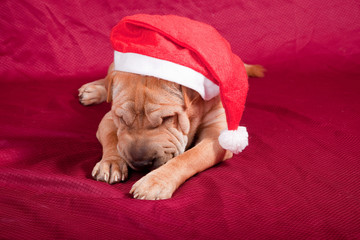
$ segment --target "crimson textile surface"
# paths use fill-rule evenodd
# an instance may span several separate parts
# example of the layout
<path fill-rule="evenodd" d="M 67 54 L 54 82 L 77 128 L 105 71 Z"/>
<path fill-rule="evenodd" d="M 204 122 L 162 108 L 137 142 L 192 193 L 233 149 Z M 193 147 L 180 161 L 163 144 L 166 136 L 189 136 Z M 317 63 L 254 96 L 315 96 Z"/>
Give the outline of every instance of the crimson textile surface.
<path fill-rule="evenodd" d="M 355 0 L 234 1 L 193 0 L 175 1 L 148 0 L 130 1 L 69 1 L 22 1 L 2 0 L 0 4 L 0 222 L 0 239 L 360 239 L 360 2 Z M 122 17 L 138 13 L 159 14 L 176 14 L 211 24 L 231 43 L 234 52 L 248 63 L 260 63 L 268 69 L 264 79 L 250 79 L 250 89 L 241 125 L 247 126 L 250 135 L 249 146 L 239 155 L 191 178 L 169 200 L 155 201 L 134 200 L 128 193 L 131 187 L 143 174 L 133 172 L 126 183 L 110 185 L 92 180 L 90 173 L 94 165 L 101 157 L 101 145 L 97 142 L 95 134 L 99 121 L 109 108 L 107 103 L 89 107 L 80 106 L 77 97 L 77 90 L 82 84 L 103 77 L 114 55 L 109 40 L 110 30 Z"/>

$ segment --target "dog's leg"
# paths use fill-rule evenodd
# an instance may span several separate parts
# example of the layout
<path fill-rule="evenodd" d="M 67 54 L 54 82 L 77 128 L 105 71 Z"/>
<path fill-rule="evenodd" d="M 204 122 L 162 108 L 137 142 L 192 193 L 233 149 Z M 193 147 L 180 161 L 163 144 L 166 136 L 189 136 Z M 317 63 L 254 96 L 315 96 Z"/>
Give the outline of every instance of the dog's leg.
<path fill-rule="evenodd" d="M 264 74 L 266 70 L 263 66 L 259 65 L 254 65 L 244 64 L 245 66 L 246 72 L 249 77 L 264 77 Z"/>
<path fill-rule="evenodd" d="M 219 127 L 215 127 L 212 129 L 208 128 L 203 130 L 203 134 L 201 134 L 198 144 L 191 149 L 180 155 L 170 160 L 164 165 L 149 173 L 134 184 L 130 192 L 134 198 L 151 200 L 164 199 L 170 198 L 176 189 L 189 178 L 198 173 L 232 156 L 232 153 L 222 149 L 218 142 L 218 136 L 220 132 Z M 209 131 L 210 135 L 206 134 Z"/>
<path fill-rule="evenodd" d="M 103 149 L 103 153 L 102 158 L 95 166 L 92 172 L 93 178 L 99 181 L 107 182 L 111 184 L 126 180 L 128 177 L 128 170 L 126 162 L 119 156 L 117 148 L 117 129 L 114 123 L 109 111 L 104 117 L 101 122 L 99 126 L 98 131 L 96 135 L 98 139 L 102 145 Z"/>
<path fill-rule="evenodd" d="M 102 79 L 85 84 L 78 89 L 79 93 L 79 95 L 78 93 L 80 103 L 84 105 L 98 104 L 104 102 L 107 98 L 107 91 L 106 87 L 107 81 L 105 77 L 104 79 Z M 109 67 L 108 71 L 108 75 L 113 71 L 114 67 L 113 62 Z"/>

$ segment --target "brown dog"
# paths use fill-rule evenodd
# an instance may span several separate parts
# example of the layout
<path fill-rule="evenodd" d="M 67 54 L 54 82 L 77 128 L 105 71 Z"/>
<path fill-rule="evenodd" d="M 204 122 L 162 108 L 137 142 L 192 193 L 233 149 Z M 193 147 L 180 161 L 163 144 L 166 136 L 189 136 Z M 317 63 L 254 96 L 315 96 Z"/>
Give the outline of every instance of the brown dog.
<path fill-rule="evenodd" d="M 222 161 L 232 157 L 232 153 L 222 148 L 219 144 L 218 139 L 221 130 L 227 127 L 225 112 L 219 96 L 205 102 L 197 92 L 175 83 L 153 77 L 117 71 L 113 71 L 113 63 L 109 69 L 107 77 L 103 79 L 83 85 L 79 90 L 80 102 L 84 105 L 97 104 L 112 98 L 112 110 L 105 115 L 100 124 L 96 135 L 103 148 L 103 157 L 94 167 L 92 175 L 96 180 L 112 184 L 124 181 L 128 178 L 128 167 L 137 170 L 149 169 L 153 170 L 136 182 L 130 191 L 134 198 L 152 200 L 170 198 L 176 189 L 190 177 Z M 262 77 L 264 70 L 260 65 L 245 65 L 246 71 L 249 76 Z"/>

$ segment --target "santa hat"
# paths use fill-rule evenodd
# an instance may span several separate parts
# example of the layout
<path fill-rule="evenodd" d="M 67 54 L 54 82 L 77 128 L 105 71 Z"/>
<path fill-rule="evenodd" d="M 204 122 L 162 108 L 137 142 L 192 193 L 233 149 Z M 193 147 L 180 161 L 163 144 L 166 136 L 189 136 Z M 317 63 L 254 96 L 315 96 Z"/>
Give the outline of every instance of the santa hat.
<path fill-rule="evenodd" d="M 247 76 L 244 65 L 240 58 L 232 52 L 230 45 L 214 28 L 209 25 L 182 17 L 171 15 L 164 16 L 140 14 L 123 18 L 111 31 L 111 42 L 115 51 L 114 58 L 115 70 L 152 76 L 174 82 L 197 91 L 204 100 L 209 100 L 219 94 L 226 114 L 228 129 L 222 131 L 219 137 L 219 142 L 222 147 L 235 153 L 241 152 L 248 144 L 248 134 L 245 127 L 238 127 L 243 113 L 248 87 Z"/>

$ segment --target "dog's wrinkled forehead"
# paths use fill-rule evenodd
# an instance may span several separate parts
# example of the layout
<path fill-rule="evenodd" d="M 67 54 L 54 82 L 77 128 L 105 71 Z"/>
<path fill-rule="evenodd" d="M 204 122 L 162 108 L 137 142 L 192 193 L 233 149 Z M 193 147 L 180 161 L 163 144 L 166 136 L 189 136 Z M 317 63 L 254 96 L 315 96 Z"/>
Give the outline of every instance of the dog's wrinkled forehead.
<path fill-rule="evenodd" d="M 163 118 L 172 116 L 179 112 L 184 111 L 184 101 L 181 87 L 177 84 L 151 77 L 131 74 L 120 78 L 114 83 L 113 92 L 113 109 L 117 116 L 121 117 L 127 126 L 133 125 L 136 118 L 140 118 L 140 121 L 147 119 L 154 128 L 160 124 L 161 124 Z"/>

